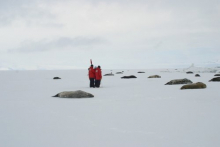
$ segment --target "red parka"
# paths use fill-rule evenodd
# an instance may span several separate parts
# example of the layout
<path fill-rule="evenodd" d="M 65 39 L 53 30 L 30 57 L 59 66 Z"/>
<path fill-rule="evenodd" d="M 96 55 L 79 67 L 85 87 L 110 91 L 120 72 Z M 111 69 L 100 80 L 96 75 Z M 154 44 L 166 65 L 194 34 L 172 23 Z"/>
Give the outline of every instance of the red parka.
<path fill-rule="evenodd" d="M 95 71 L 92 66 L 91 68 L 90 66 L 89 71 L 89 78 L 95 78 Z"/>
<path fill-rule="evenodd" d="M 101 80 L 102 78 L 102 73 L 100 68 L 96 68 L 95 73 L 95 79 L 97 80 Z"/>

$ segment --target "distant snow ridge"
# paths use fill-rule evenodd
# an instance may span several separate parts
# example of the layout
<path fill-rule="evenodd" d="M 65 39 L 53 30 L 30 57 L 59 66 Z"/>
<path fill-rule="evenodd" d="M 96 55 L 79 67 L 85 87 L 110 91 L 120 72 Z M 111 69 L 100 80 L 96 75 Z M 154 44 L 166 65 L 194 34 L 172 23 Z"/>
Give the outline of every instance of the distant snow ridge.
<path fill-rule="evenodd" d="M 168 69 L 164 70 L 160 71 L 162 72 L 172 72 Z"/>
<path fill-rule="evenodd" d="M 216 60 L 212 61 L 209 61 L 205 63 L 207 68 L 207 65 L 209 67 L 213 67 L 220 68 L 220 60 Z"/>
<path fill-rule="evenodd" d="M 11 70 L 9 68 L 1 67 L 0 66 L 0 70 Z"/>
<path fill-rule="evenodd" d="M 193 63 L 191 66 L 185 69 L 183 69 L 183 72 L 191 71 L 195 73 L 215 73 L 220 69 L 218 68 L 211 68 L 199 67 L 195 67 Z"/>

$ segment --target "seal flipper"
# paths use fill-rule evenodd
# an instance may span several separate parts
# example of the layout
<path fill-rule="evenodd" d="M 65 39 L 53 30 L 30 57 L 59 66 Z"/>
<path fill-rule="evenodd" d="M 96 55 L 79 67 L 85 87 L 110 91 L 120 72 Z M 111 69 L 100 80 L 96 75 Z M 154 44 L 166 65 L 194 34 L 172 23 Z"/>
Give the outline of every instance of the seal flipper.
<path fill-rule="evenodd" d="M 56 94 L 58 95 L 52 96 L 53 97 L 59 97 L 59 94 Z"/>

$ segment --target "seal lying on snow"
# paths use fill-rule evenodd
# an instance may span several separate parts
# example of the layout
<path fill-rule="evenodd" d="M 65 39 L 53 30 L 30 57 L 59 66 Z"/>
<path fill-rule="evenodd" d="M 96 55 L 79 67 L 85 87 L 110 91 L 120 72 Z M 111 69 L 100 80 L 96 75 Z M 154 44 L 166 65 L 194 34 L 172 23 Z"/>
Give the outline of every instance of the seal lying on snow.
<path fill-rule="evenodd" d="M 55 77 L 52 79 L 62 79 L 59 77 Z"/>
<path fill-rule="evenodd" d="M 180 79 L 172 80 L 169 82 L 164 85 L 169 85 L 182 84 L 190 84 L 193 82 L 191 80 L 184 78 L 185 79 Z"/>
<path fill-rule="evenodd" d="M 146 73 L 141 71 L 139 72 L 137 73 Z"/>
<path fill-rule="evenodd" d="M 182 86 L 181 89 L 181 90 L 186 89 L 203 89 L 207 87 L 206 84 L 205 84 L 201 82 L 197 82 L 197 83 L 190 84 Z"/>
<path fill-rule="evenodd" d="M 151 76 L 147 77 L 149 78 L 161 78 L 161 76 L 157 75 L 153 75 Z"/>
<path fill-rule="evenodd" d="M 114 74 L 110 73 L 108 74 L 103 75 L 105 76 L 114 76 Z"/>
<path fill-rule="evenodd" d="M 124 76 L 120 78 L 125 79 L 134 78 L 138 78 L 133 75 L 129 75 L 131 76 Z"/>
<path fill-rule="evenodd" d="M 217 77 L 212 79 L 208 82 L 213 82 L 211 81 L 216 82 L 220 82 L 220 77 Z"/>
<path fill-rule="evenodd" d="M 66 91 L 56 94 L 58 95 L 53 96 L 53 97 L 68 98 L 91 98 L 95 96 L 91 94 L 80 90 L 76 90 L 78 91 Z"/>
<path fill-rule="evenodd" d="M 213 76 L 220 76 L 220 74 L 216 74 Z"/>
<path fill-rule="evenodd" d="M 200 77 L 200 75 L 198 74 L 196 74 L 195 77 Z"/>
<path fill-rule="evenodd" d="M 185 73 L 189 74 L 193 74 L 193 72 L 191 71 L 189 71 Z"/>

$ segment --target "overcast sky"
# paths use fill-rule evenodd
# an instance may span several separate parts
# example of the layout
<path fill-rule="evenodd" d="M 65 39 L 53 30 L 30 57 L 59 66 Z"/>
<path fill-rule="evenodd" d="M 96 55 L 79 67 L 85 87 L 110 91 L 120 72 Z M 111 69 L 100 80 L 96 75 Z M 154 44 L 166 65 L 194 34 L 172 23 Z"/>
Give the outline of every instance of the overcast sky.
<path fill-rule="evenodd" d="M 206 65 L 209 63 L 216 62 L 220 63 L 220 0 L 127 0 L 6 0 L 0 0 L 0 69 L 76 69 L 78 68 L 83 69 L 88 67 L 90 63 L 89 60 L 93 59 L 94 65 L 100 65 L 104 68 L 110 69 L 119 68 L 138 68 L 142 69 L 149 68 L 169 68 L 186 67 L 193 63 L 196 65 Z"/>

